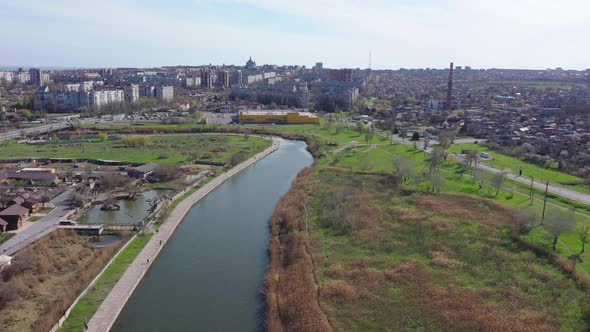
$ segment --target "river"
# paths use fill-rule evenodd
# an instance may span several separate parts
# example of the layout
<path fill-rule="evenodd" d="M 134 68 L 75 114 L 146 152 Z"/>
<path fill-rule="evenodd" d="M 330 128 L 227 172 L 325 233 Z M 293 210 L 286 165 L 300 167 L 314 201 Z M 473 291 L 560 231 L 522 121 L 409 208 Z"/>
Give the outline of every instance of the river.
<path fill-rule="evenodd" d="M 313 162 L 312 156 L 307 152 L 305 142 L 282 140 L 278 150 L 227 181 L 191 209 L 164 248 L 125 307 L 114 327 L 113 331 L 260 331 L 263 327 L 263 299 L 260 291 L 268 262 L 269 220 L 280 197 L 287 192 L 299 171 Z"/>

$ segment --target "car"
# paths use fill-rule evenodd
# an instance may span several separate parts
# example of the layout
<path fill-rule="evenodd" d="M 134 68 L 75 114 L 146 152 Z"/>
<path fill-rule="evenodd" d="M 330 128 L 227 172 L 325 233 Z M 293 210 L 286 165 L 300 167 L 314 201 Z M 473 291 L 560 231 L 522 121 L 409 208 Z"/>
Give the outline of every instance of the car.
<path fill-rule="evenodd" d="M 58 222 L 58 225 L 63 226 L 76 226 L 77 224 L 77 222 L 76 221 L 68 220 L 62 220 Z"/>

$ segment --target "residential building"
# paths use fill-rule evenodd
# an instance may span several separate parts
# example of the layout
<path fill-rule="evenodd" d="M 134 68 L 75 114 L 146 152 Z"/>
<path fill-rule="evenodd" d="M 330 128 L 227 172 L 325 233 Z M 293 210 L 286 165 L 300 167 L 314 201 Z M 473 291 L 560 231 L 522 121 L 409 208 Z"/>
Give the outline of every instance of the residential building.
<path fill-rule="evenodd" d="M 229 81 L 229 72 L 225 70 L 218 72 L 218 82 L 219 86 L 223 88 L 227 88 L 230 86 Z"/>
<path fill-rule="evenodd" d="M 139 91 L 139 85 L 133 84 L 129 85 L 124 87 L 124 93 L 125 101 L 129 103 L 136 103 L 139 99 L 140 94 Z"/>
<path fill-rule="evenodd" d="M 34 68 L 30 68 L 29 71 L 30 79 L 31 83 L 39 87 L 46 85 L 44 72 L 42 69 Z"/>
<path fill-rule="evenodd" d="M 329 72 L 329 79 L 333 81 L 348 82 L 352 82 L 353 80 L 353 70 L 351 69 L 331 69 Z"/>
<path fill-rule="evenodd" d="M 17 230 L 22 226 L 22 222 L 26 219 L 29 214 L 29 209 L 19 205 L 15 204 L 5 209 L 0 212 L 0 218 L 8 224 L 5 227 L 6 230 Z"/>
<path fill-rule="evenodd" d="M 155 90 L 154 86 L 141 86 L 140 91 L 140 97 L 144 97 L 151 98 L 155 97 Z"/>
<path fill-rule="evenodd" d="M 156 87 L 156 98 L 168 102 L 173 100 L 174 96 L 174 87 L 172 86 L 160 86 Z"/>

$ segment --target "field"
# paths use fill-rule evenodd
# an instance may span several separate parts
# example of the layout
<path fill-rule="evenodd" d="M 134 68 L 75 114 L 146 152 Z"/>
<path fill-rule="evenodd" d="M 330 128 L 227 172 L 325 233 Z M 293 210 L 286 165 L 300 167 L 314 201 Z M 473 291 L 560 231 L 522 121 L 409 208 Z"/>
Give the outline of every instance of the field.
<path fill-rule="evenodd" d="M 43 145 L 37 145 L 19 144 L 12 142 L 3 145 L 0 149 L 0 159 L 12 159 L 36 157 L 41 158 L 56 158 L 101 159 L 143 163 L 155 162 L 161 164 L 173 164 L 197 160 L 205 162 L 226 163 L 236 154 L 242 154 L 249 157 L 269 146 L 271 141 L 258 137 L 252 137 L 233 135 L 198 134 L 194 135 L 160 135 L 140 136 L 148 138 L 146 143 L 133 146 L 120 137 L 115 136 L 103 141 L 97 138 L 93 138 L 81 140 L 62 140 Z"/>
<path fill-rule="evenodd" d="M 266 278 L 267 310 L 269 330 L 324 330 L 328 329 L 352 331 L 383 330 L 442 330 L 527 331 L 586 330 L 588 325 L 586 294 L 570 277 L 546 258 L 535 254 L 512 240 L 510 234 L 514 226 L 512 210 L 492 200 L 460 194 L 429 194 L 394 185 L 391 176 L 353 173 L 340 169 L 322 168 L 303 172 L 290 191 L 280 202 L 273 216 L 271 250 L 271 265 Z"/>
<path fill-rule="evenodd" d="M 80 236 L 73 232 L 61 230 L 52 233 L 19 252 L 14 258 L 11 266 L 1 271 L 2 279 L 0 283 L 0 331 L 48 331 L 57 321 L 78 295 L 120 246 L 122 241 L 117 244 L 98 250 L 90 246 L 91 237 Z"/>
<path fill-rule="evenodd" d="M 98 309 L 100 305 L 127 269 L 128 265 L 132 263 L 135 258 L 147 243 L 151 237 L 147 235 L 137 236 L 118 256 L 106 270 L 89 293 L 88 293 L 77 303 L 64 323 L 57 331 L 83 331 L 85 323 L 89 321 L 90 319 Z"/>
<path fill-rule="evenodd" d="M 453 144 L 450 151 L 456 153 L 460 153 L 463 149 L 489 153 L 493 158 L 493 160 L 485 161 L 481 162 L 500 169 L 507 169 L 518 175 L 519 166 L 523 166 L 523 176 L 532 177 L 536 180 L 542 182 L 546 181 L 586 193 L 590 193 L 590 185 L 584 183 L 584 179 L 552 169 L 545 168 L 519 160 L 518 158 L 507 156 L 496 152 L 482 145 L 469 143 L 469 144 Z"/>
<path fill-rule="evenodd" d="M 272 219 L 271 262 L 266 278 L 267 323 L 270 330 L 452 330 L 563 331 L 588 329 L 587 295 L 582 286 L 590 275 L 590 255 L 584 252 L 572 278 L 569 256 L 580 251 L 581 243 L 575 231 L 568 231 L 559 238 L 554 257 L 551 253 L 550 235 L 542 226 L 521 237 L 515 233 L 518 210 L 535 213 L 538 224 L 543 209 L 542 194 L 537 189 L 535 199 L 530 200 L 528 186 L 506 180 L 499 189 L 494 187 L 491 174 L 485 174 L 481 186 L 472 169 L 461 171 L 461 166 L 450 157 L 440 165 L 441 182 L 433 193 L 427 176 L 430 155 L 410 146 L 389 143 L 386 139 L 376 136 L 366 145 L 365 136 L 350 129 L 339 130 L 325 126 L 271 126 L 268 130 L 295 133 L 315 138 L 318 157 L 315 169 L 303 172 L 277 207 Z M 574 218 L 578 226 L 590 224 L 587 207 L 550 195 L 546 212 L 573 209 L 579 212 Z M 410 180 L 397 186 L 395 158 L 403 155 L 412 170 Z M 567 174 L 526 165 L 524 170 L 565 183 L 572 180 Z M 500 158 L 496 167 L 505 168 L 501 164 L 515 161 Z M 527 245 L 530 237 L 535 243 L 534 251 Z"/>
<path fill-rule="evenodd" d="M 518 331 L 583 330 L 587 328 L 584 292 L 557 267 L 514 243 L 508 235 L 513 226 L 511 210 L 492 201 L 471 196 L 448 194 L 430 195 L 392 186 L 389 178 L 382 176 L 355 176 L 323 170 L 316 179 L 319 184 L 312 201 L 314 250 L 322 267 L 320 292 L 323 308 L 336 330 L 375 330 L 387 325 L 395 329 L 456 330 L 507 330 Z"/>

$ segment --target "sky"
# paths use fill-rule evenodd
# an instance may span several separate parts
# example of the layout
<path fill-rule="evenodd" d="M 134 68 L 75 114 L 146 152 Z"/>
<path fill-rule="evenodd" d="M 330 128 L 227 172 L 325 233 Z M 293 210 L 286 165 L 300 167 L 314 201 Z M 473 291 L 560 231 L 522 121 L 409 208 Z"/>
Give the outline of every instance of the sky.
<path fill-rule="evenodd" d="M 0 66 L 97 67 L 148 67 L 178 65 L 229 64 L 244 65 L 250 56 L 259 64 L 296 65 L 312 66 L 317 62 L 323 62 L 326 68 L 368 68 L 370 53 L 372 69 L 425 68 L 444 68 L 452 61 L 457 65 L 478 68 L 507 68 L 540 69 L 560 67 L 567 69 L 590 69 L 590 0 L 263 0 L 109 0 L 91 1 L 69 0 L 0 0 Z"/>

